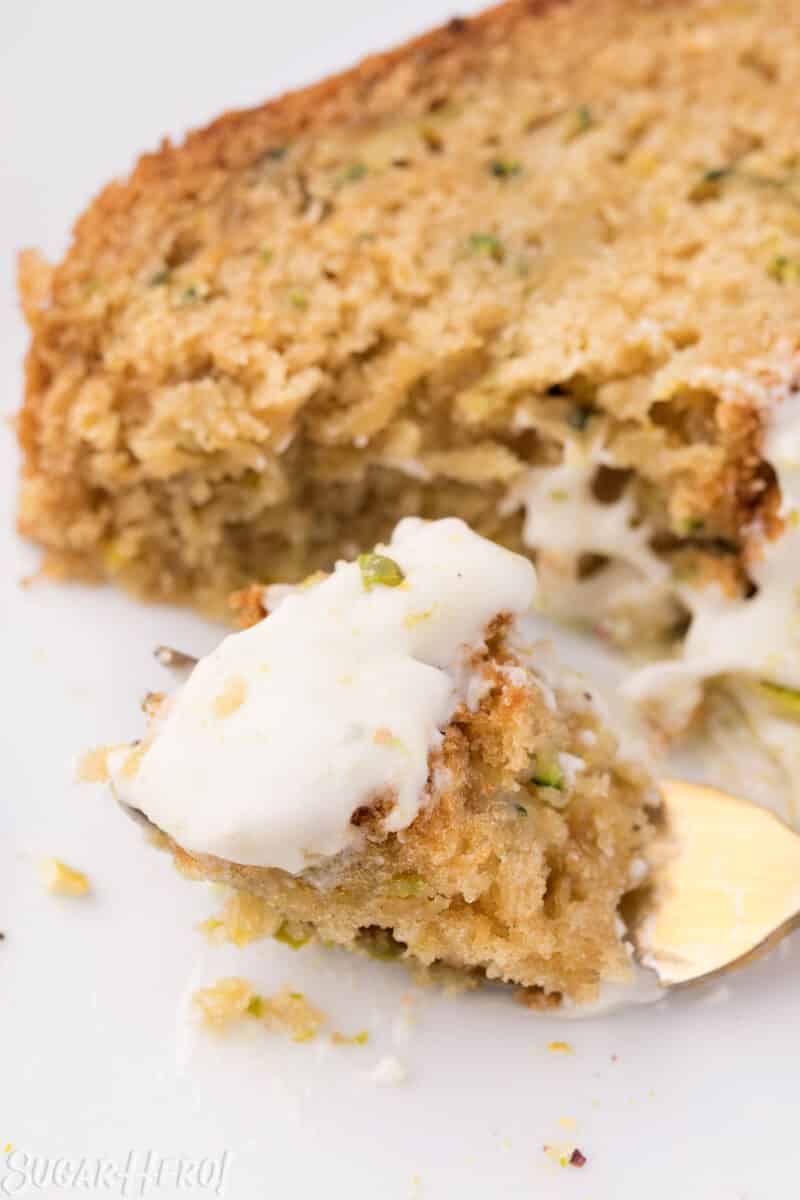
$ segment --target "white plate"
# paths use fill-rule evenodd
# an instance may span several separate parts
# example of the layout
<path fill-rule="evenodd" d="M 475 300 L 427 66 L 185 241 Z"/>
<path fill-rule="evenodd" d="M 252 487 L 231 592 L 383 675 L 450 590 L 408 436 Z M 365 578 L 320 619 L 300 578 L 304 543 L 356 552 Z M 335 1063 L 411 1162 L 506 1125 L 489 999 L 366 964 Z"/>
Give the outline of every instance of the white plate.
<path fill-rule="evenodd" d="M 10 433 L 2 442 L 3 756 L 0 853 L 1 1009 L 0 1142 L 0 1195 L 68 1196 L 53 1178 L 59 1158 L 87 1161 L 81 1179 L 91 1181 L 101 1159 L 109 1163 L 90 1195 L 212 1195 L 220 1177 L 208 1163 L 202 1189 L 194 1164 L 226 1154 L 219 1193 L 235 1200 L 288 1197 L 406 1198 L 539 1197 L 585 1200 L 784 1200 L 797 1194 L 798 940 L 728 983 L 683 994 L 656 1008 L 582 1023 L 533 1017 L 498 988 L 453 999 L 413 988 L 402 968 L 267 941 L 242 951 L 207 947 L 195 927 L 217 903 L 206 886 L 184 882 L 124 819 L 102 789 L 73 785 L 70 763 L 87 745 L 129 738 L 140 726 L 137 698 L 164 679 L 150 652 L 157 641 L 202 652 L 219 633 L 184 613 L 138 606 L 110 590 L 17 585 L 36 557 L 11 536 L 15 458 Z M 261 3 L 40 3 L 6 0 L 0 11 L 0 109 L 5 115 L 0 190 L 2 380 L 6 409 L 17 407 L 24 337 L 9 282 L 10 252 L 31 242 L 59 254 L 70 222 L 97 186 L 160 136 L 331 69 L 451 13 L 446 0 Z M 366 1047 L 294 1046 L 252 1027 L 221 1041 L 196 1032 L 186 1017 L 191 989 L 229 973 L 246 975 L 264 992 L 290 982 L 332 1015 L 332 1028 L 372 1035 Z M 72 902 L 46 894 L 36 874 L 39 860 L 52 854 L 89 872 L 92 898 Z M 404 1084 L 380 1087 L 369 1073 L 386 1054 L 398 1058 L 409 1074 Z M 544 1153 L 544 1144 L 583 1149 L 586 1167 L 561 1167 Z M 554 1054 L 547 1044 L 567 1040 L 573 1054 Z"/>

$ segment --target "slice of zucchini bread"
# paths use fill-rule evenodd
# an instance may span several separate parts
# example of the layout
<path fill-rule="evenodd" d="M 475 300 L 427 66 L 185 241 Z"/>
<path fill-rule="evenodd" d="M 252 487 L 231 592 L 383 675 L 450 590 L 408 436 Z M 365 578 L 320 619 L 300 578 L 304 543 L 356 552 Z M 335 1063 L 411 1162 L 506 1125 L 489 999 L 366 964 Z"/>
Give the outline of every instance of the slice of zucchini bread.
<path fill-rule="evenodd" d="M 299 943 L 312 933 L 335 943 L 429 964 L 438 963 L 523 986 L 535 1003 L 595 1002 L 604 984 L 638 984 L 619 914 L 620 901 L 644 879 L 659 797 L 645 763 L 620 745 L 592 685 L 559 664 L 530 611 L 536 576 L 529 561 L 481 538 L 456 518 L 427 523 L 411 517 L 398 525 L 391 543 L 300 587 L 267 590 L 268 617 L 225 640 L 170 698 L 149 701 L 151 724 L 143 742 L 113 749 L 106 759 L 117 798 L 166 835 L 181 870 L 195 877 L 221 881 L 256 899 L 242 906 L 249 929 Z"/>
<path fill-rule="evenodd" d="M 800 143 L 792 114 L 800 68 L 800 15 L 793 0 L 516 0 L 472 20 L 461 20 L 334 79 L 251 111 L 232 114 L 140 161 L 129 180 L 107 187 L 78 222 L 70 252 L 53 272 L 32 252 L 21 257 L 21 292 L 32 335 L 19 431 L 25 455 L 19 510 L 20 528 L 45 546 L 50 570 L 115 577 L 144 595 L 220 608 L 229 592 L 250 580 L 299 579 L 384 538 L 403 515 L 461 516 L 480 532 L 536 557 L 543 606 L 636 648 L 680 645 L 695 613 L 689 653 L 695 662 L 730 662 L 708 645 L 724 608 L 736 665 L 785 687 L 800 688 L 800 647 L 787 645 L 800 577 L 800 542 L 788 551 L 795 511 L 783 480 L 797 454 L 800 293 Z M 748 657 L 753 602 L 773 640 Z"/>

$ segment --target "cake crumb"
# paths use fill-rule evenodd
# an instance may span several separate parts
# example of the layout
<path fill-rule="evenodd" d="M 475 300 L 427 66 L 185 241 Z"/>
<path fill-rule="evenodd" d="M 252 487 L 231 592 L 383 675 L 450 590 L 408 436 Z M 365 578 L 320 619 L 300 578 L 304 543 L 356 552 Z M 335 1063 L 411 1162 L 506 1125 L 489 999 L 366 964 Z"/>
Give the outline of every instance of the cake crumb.
<path fill-rule="evenodd" d="M 370 1078 L 376 1083 L 382 1085 L 398 1085 L 407 1079 L 408 1073 L 404 1064 L 393 1055 L 387 1055 L 380 1060 L 370 1072 Z"/>
<path fill-rule="evenodd" d="M 220 1031 L 247 1014 L 256 997 L 251 985 L 245 980 L 238 977 L 220 978 L 213 986 L 196 990 L 191 998 L 193 1006 L 200 1016 L 202 1022 L 207 1028 Z"/>
<path fill-rule="evenodd" d="M 338 1031 L 334 1031 L 331 1036 L 331 1042 L 335 1045 L 345 1046 L 350 1045 L 366 1045 L 369 1040 L 369 1031 L 363 1030 L 351 1036 L 345 1035 Z"/>
<path fill-rule="evenodd" d="M 577 1127 L 577 1120 L 572 1117 L 561 1117 L 558 1122 L 561 1127 L 568 1130 L 575 1130 Z"/>
<path fill-rule="evenodd" d="M 373 740 L 376 745 L 394 749 L 405 749 L 402 740 L 398 738 L 387 727 L 380 727 L 374 732 Z"/>
<path fill-rule="evenodd" d="M 216 696 L 213 707 L 215 715 L 218 719 L 222 720 L 230 716 L 243 704 L 246 694 L 246 685 L 244 679 L 238 675 L 234 675 L 227 680 L 220 694 Z"/>
<path fill-rule="evenodd" d="M 574 1049 L 572 1045 L 565 1041 L 553 1041 L 548 1044 L 548 1050 L 552 1053 L 570 1055 L 574 1053 Z"/>
<path fill-rule="evenodd" d="M 313 1040 L 326 1018 L 325 1014 L 311 1004 L 302 993 L 285 988 L 271 996 L 263 996 L 257 993 L 247 981 L 239 977 L 227 977 L 219 980 L 212 986 L 197 990 L 192 997 L 193 1006 L 199 1012 L 202 1022 L 207 1028 L 221 1031 L 229 1025 L 246 1017 L 255 1018 L 272 1031 L 287 1033 L 293 1042 L 301 1043 Z"/>
<path fill-rule="evenodd" d="M 201 923 L 198 928 L 213 944 L 231 943 L 241 948 L 255 940 L 276 935 L 281 926 L 281 919 L 260 897 L 246 893 L 231 890 L 226 897 L 221 911 Z"/>
<path fill-rule="evenodd" d="M 325 1013 L 311 1004 L 302 993 L 285 988 L 271 997 L 257 997 L 261 1002 L 258 1012 L 253 1013 L 271 1030 L 287 1033 L 294 1042 L 301 1043 L 313 1040 L 326 1019 Z"/>
<path fill-rule="evenodd" d="M 76 897 L 86 895 L 90 889 L 89 881 L 86 875 L 80 871 L 70 867 L 58 859 L 52 858 L 46 860 L 41 864 L 40 873 L 44 884 L 51 893 L 60 895 Z"/>
<path fill-rule="evenodd" d="M 144 695 L 141 705 L 142 710 L 149 720 L 154 720 L 161 712 L 166 700 L 166 693 L 159 691 L 149 691 Z"/>
<path fill-rule="evenodd" d="M 126 779 L 133 779 L 138 772 L 146 748 L 141 742 L 133 746 L 123 764 L 120 774 Z"/>
<path fill-rule="evenodd" d="M 101 746 L 90 750 L 83 754 L 78 762 L 75 774 L 76 781 L 82 783 L 104 783 L 109 781 L 108 760 L 109 747 Z"/>
<path fill-rule="evenodd" d="M 544 1144 L 543 1151 L 552 1162 L 562 1168 L 571 1167 L 582 1167 L 587 1163 L 587 1158 L 579 1148 L 574 1146 L 566 1146 L 555 1144 Z"/>

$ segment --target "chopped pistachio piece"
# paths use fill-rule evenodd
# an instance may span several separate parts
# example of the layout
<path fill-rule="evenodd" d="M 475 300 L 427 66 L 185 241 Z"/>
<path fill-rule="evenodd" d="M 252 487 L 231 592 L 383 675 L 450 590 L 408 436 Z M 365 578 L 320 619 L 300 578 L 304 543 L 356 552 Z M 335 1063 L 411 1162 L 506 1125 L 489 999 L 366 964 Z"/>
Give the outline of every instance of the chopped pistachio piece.
<path fill-rule="evenodd" d="M 181 305 L 186 305 L 191 304 L 203 299 L 203 290 L 200 285 L 193 284 L 182 291 L 179 301 Z"/>
<path fill-rule="evenodd" d="M 551 788 L 561 791 L 564 787 L 564 775 L 558 764 L 537 758 L 534 765 L 534 771 L 530 782 L 537 787 Z"/>
<path fill-rule="evenodd" d="M 310 941 L 311 935 L 303 927 L 284 920 L 273 935 L 275 939 L 295 950 L 300 949 Z"/>
<path fill-rule="evenodd" d="M 788 283 L 800 283 L 800 261 L 792 259 L 784 255 L 776 255 L 767 266 L 767 272 L 770 277 L 781 284 Z"/>
<path fill-rule="evenodd" d="M 705 519 L 698 517 L 683 517 L 677 519 L 673 525 L 674 532 L 680 536 L 687 537 L 700 532 L 705 528 Z"/>
<path fill-rule="evenodd" d="M 247 1005 L 245 1011 L 248 1015 L 261 1019 L 264 1014 L 264 998 L 257 994 L 252 996 Z"/>
<path fill-rule="evenodd" d="M 368 168 L 364 163 L 358 162 L 354 162 L 347 167 L 342 173 L 341 178 L 342 182 L 353 182 L 362 179 L 368 172 Z"/>
<path fill-rule="evenodd" d="M 424 892 L 425 882 L 423 878 L 416 874 L 406 874 L 396 876 L 391 880 L 386 889 L 387 895 L 403 899 L 418 896 Z"/>
<path fill-rule="evenodd" d="M 288 294 L 288 298 L 291 305 L 298 310 L 305 310 L 308 306 L 308 299 L 305 293 L 298 289 L 292 289 Z"/>
<path fill-rule="evenodd" d="M 169 283 L 171 276 L 170 269 L 164 268 L 155 273 L 150 279 L 149 282 L 149 286 L 162 286 Z"/>
<path fill-rule="evenodd" d="M 476 232 L 470 235 L 468 242 L 469 249 L 474 253 L 485 255 L 498 262 L 503 260 L 505 253 L 503 245 L 499 239 L 492 235 L 485 233 Z"/>
<path fill-rule="evenodd" d="M 775 684 L 767 681 L 761 681 L 759 687 L 761 691 L 780 714 L 795 720 L 800 720 L 800 689 L 792 688 L 787 686 Z"/>
<path fill-rule="evenodd" d="M 720 167 L 707 170 L 689 194 L 689 199 L 696 202 L 719 197 L 722 182 L 733 174 L 733 167 Z"/>
<path fill-rule="evenodd" d="M 570 122 L 566 136 L 566 140 L 570 141 L 584 134 L 594 127 L 595 121 L 590 107 L 586 104 L 581 104 L 571 113 Z"/>
<path fill-rule="evenodd" d="M 578 403 L 571 408 L 567 416 L 567 422 L 569 426 L 577 431 L 584 431 L 596 410 L 593 406 L 588 404 Z"/>
<path fill-rule="evenodd" d="M 358 556 L 358 563 L 364 588 L 369 592 L 374 586 L 397 587 L 404 581 L 405 576 L 401 568 L 392 558 L 376 553 L 366 553 Z"/>
<path fill-rule="evenodd" d="M 489 171 L 495 177 L 501 179 L 507 179 L 520 174 L 522 170 L 522 164 L 517 160 L 494 159 L 489 165 Z"/>

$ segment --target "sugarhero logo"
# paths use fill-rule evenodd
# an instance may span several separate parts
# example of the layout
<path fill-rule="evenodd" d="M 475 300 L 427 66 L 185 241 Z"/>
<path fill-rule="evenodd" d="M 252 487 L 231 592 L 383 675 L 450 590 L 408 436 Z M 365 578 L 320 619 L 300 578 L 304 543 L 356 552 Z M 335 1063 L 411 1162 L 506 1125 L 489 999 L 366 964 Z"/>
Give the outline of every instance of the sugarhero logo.
<path fill-rule="evenodd" d="M 0 1195 L 10 1197 L 43 1193 L 49 1198 L 59 1191 L 68 1192 L 73 1191 L 115 1194 L 124 1197 L 141 1197 L 165 1188 L 223 1196 L 231 1157 L 227 1150 L 214 1157 L 193 1158 L 164 1156 L 152 1150 L 131 1150 L 121 1159 L 39 1155 L 7 1144 L 4 1164 L 0 1160 Z"/>

